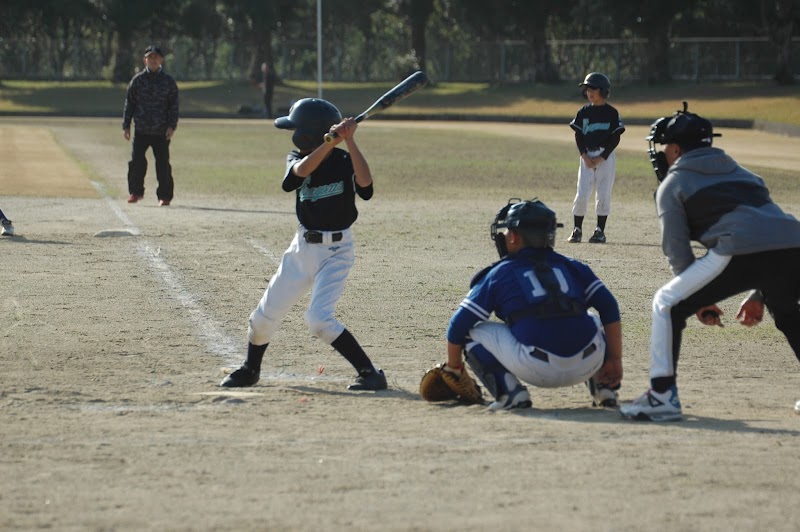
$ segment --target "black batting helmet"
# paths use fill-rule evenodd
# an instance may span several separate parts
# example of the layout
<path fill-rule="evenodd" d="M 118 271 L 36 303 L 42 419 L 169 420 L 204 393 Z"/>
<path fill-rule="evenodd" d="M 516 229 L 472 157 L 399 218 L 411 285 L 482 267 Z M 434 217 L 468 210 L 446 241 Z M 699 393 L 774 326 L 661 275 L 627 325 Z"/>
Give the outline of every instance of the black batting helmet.
<path fill-rule="evenodd" d="M 556 214 L 537 198 L 523 202 L 518 198 L 513 198 L 498 212 L 494 221 L 491 225 L 490 235 L 498 249 L 501 258 L 508 254 L 504 240 L 500 234 L 500 230 L 505 228 L 514 230 L 521 234 L 527 246 L 537 248 L 554 247 L 556 229 L 564 224 L 557 223 Z"/>
<path fill-rule="evenodd" d="M 324 141 L 324 135 L 329 132 L 330 127 L 342 121 L 342 116 L 339 110 L 332 104 L 326 100 L 314 98 L 305 98 L 299 100 L 292 105 L 289 111 L 289 115 L 275 119 L 274 124 L 277 128 L 295 131 L 292 138 L 296 147 L 302 151 L 311 150 L 321 145 Z"/>
<path fill-rule="evenodd" d="M 583 89 L 582 93 L 585 99 L 586 97 L 586 88 L 600 89 L 600 93 L 603 98 L 607 98 L 610 95 L 611 83 L 610 79 L 604 74 L 597 72 L 590 72 L 585 78 L 583 82 L 579 84 L 579 87 Z"/>

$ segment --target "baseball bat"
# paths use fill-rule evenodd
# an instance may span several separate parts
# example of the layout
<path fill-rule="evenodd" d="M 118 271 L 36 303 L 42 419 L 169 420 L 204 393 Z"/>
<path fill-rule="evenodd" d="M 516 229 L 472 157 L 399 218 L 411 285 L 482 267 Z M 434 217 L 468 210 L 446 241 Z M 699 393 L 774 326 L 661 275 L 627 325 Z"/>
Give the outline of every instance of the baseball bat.
<path fill-rule="evenodd" d="M 355 118 L 355 122 L 359 123 L 371 116 L 383 111 L 399 101 L 405 98 L 415 91 L 423 87 L 428 83 L 428 79 L 426 75 L 423 71 L 418 71 L 408 77 L 383 95 L 368 108 Z M 338 136 L 337 132 L 328 133 L 324 136 L 325 142 L 331 143 Z"/>

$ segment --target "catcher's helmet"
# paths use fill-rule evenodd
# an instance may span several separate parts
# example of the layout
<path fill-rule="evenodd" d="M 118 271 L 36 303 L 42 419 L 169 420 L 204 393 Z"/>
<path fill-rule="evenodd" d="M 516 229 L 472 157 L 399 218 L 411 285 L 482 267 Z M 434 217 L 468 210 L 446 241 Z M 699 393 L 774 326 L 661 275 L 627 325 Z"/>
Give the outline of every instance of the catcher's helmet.
<path fill-rule="evenodd" d="M 585 78 L 583 82 L 578 85 L 582 89 L 582 93 L 585 99 L 586 97 L 586 87 L 597 89 L 600 89 L 600 93 L 603 98 L 607 98 L 610 95 L 611 83 L 610 79 L 604 74 L 597 72 L 590 72 Z"/>
<path fill-rule="evenodd" d="M 324 143 L 324 136 L 334 124 L 341 122 L 342 116 L 339 110 L 332 104 L 326 100 L 314 98 L 305 98 L 299 100 L 292 105 L 289 111 L 289 115 L 275 119 L 274 124 L 277 128 L 295 131 L 292 138 L 293 142 L 301 151 L 311 150 Z"/>
<path fill-rule="evenodd" d="M 564 224 L 557 223 L 556 214 L 542 202 L 536 198 L 526 201 L 522 201 L 518 198 L 512 198 L 497 214 L 490 228 L 490 235 L 496 246 L 501 258 L 508 254 L 503 237 L 499 230 L 506 228 L 515 230 L 521 234 L 528 247 L 541 248 L 554 247 L 556 229 Z"/>
<path fill-rule="evenodd" d="M 721 137 L 720 133 L 713 133 L 713 128 L 710 121 L 696 114 L 688 112 L 688 103 L 683 101 L 683 110 L 676 111 L 672 117 L 662 117 L 655 121 L 651 126 L 650 134 L 645 138 L 648 142 L 650 159 L 659 182 L 666 177 L 668 169 L 666 158 L 664 152 L 658 152 L 656 145 L 663 144 L 678 144 L 684 153 L 697 148 L 712 146 L 714 137 Z"/>

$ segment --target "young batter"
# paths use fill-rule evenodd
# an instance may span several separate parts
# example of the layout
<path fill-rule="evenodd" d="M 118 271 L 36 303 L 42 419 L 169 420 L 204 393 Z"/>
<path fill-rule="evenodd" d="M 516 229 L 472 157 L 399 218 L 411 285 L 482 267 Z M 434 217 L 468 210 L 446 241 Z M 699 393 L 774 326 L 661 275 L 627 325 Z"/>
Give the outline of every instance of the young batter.
<path fill-rule="evenodd" d="M 601 73 L 591 72 L 579 86 L 588 103 L 580 109 L 570 125 L 575 132 L 575 138 L 580 157 L 577 191 L 573 204 L 574 229 L 568 241 L 575 243 L 582 241 L 582 226 L 592 191 L 596 186 L 596 204 L 597 226 L 589 242 L 594 243 L 606 243 L 605 228 L 611 205 L 611 194 L 615 178 L 616 166 L 615 150 L 625 129 L 617 110 L 606 102 L 610 94 L 611 83 L 608 77 Z"/>
<path fill-rule="evenodd" d="M 292 242 L 284 254 L 281 263 L 249 321 L 247 358 L 242 366 L 224 378 L 220 385 L 226 387 L 251 386 L 259 380 L 262 358 L 273 335 L 292 306 L 311 288 L 311 299 L 304 319 L 311 331 L 322 340 L 330 344 L 351 363 L 358 373 L 354 382 L 347 387 L 351 390 L 380 390 L 388 388 L 383 371 L 376 368 L 354 337 L 334 316 L 335 307 L 344 290 L 345 281 L 354 263 L 355 254 L 351 226 L 359 215 L 354 202 L 356 194 L 367 201 L 373 196 L 373 180 L 369 167 L 353 137 L 358 125 L 352 117 L 344 120 L 336 107 L 323 99 L 307 98 L 294 103 L 288 116 L 275 119 L 276 128 L 295 130 L 292 139 L 297 148 L 289 153 L 282 187 L 285 192 L 296 191 L 296 211 L 300 224 Z M 324 143 L 324 134 L 334 130 L 339 136 L 331 143 Z M 346 144 L 348 152 L 334 146 L 342 142 Z"/>

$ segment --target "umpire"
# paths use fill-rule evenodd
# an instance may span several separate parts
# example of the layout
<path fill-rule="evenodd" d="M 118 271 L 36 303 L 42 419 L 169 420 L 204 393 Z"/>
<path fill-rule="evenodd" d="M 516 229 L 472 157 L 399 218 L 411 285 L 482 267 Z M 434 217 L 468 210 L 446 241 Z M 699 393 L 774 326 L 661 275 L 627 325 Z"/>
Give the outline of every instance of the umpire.
<path fill-rule="evenodd" d="M 129 203 L 136 203 L 144 197 L 144 180 L 147 168 L 146 150 L 151 146 L 155 161 L 158 186 L 156 193 L 161 206 L 168 206 L 173 199 L 174 185 L 169 150 L 170 141 L 177 127 L 179 106 L 178 89 L 175 80 L 163 70 L 164 54 L 160 47 L 151 45 L 145 51 L 143 60 L 145 68 L 134 76 L 128 85 L 122 124 L 124 139 L 130 140 L 131 121 L 135 121 L 135 133 L 132 146 L 132 153 L 128 168 Z"/>
<path fill-rule="evenodd" d="M 684 101 L 684 110 L 656 121 L 651 128 L 649 153 L 659 184 L 656 194 L 656 205 L 662 231 L 662 247 L 675 277 L 655 293 L 652 310 L 650 389 L 635 401 L 620 408 L 622 415 L 634 419 L 660 421 L 679 420 L 682 414 L 676 383 L 677 367 L 683 331 L 688 317 L 696 313 L 700 321 L 708 325 L 720 325 L 720 310 L 715 303 L 747 290 L 757 290 L 774 319 L 776 326 L 784 335 L 800 361 L 800 222 L 773 202 L 763 179 L 740 166 L 721 149 L 712 147 L 713 129 L 710 121 L 688 111 Z M 695 260 L 690 241 L 697 241 L 709 251 L 702 257 Z M 657 151 L 657 144 L 665 146 L 662 151 Z"/>

